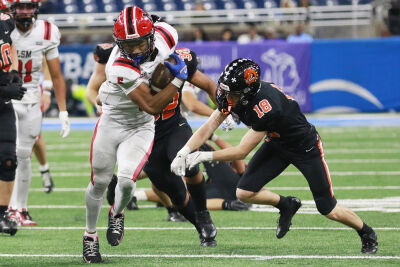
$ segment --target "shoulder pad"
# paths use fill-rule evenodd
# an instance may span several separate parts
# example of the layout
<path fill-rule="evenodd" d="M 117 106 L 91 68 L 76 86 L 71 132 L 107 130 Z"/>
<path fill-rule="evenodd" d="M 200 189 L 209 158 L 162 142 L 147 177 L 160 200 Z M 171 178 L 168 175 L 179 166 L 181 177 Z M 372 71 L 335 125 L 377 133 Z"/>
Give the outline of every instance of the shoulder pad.
<path fill-rule="evenodd" d="M 54 24 L 45 20 L 43 22 L 44 28 L 43 39 L 46 40 L 50 41 L 52 43 L 59 45 L 61 36 L 60 32 L 57 26 Z"/>
<path fill-rule="evenodd" d="M 187 48 L 178 48 L 180 49 L 176 49 L 175 51 L 179 56 L 182 60 L 184 60 L 188 70 L 188 79 L 190 79 L 195 72 L 196 72 L 198 63 L 196 54 L 194 51 Z"/>
<path fill-rule="evenodd" d="M 174 28 L 170 25 L 168 23 L 162 22 L 158 22 L 156 23 L 155 24 L 155 32 L 159 34 L 162 38 L 163 41 L 168 45 L 169 49 L 174 49 L 176 45 L 178 42 L 178 34 L 175 28 Z"/>
<path fill-rule="evenodd" d="M 132 61 L 121 57 L 117 57 L 114 61 L 107 76 L 108 76 L 111 82 L 120 84 L 129 84 L 139 79 L 141 74 L 140 68 L 134 65 Z"/>
<path fill-rule="evenodd" d="M 108 60 L 115 45 L 116 44 L 110 43 L 103 43 L 101 44 L 97 44 L 93 51 L 93 55 L 96 62 L 103 64 L 107 63 Z"/>

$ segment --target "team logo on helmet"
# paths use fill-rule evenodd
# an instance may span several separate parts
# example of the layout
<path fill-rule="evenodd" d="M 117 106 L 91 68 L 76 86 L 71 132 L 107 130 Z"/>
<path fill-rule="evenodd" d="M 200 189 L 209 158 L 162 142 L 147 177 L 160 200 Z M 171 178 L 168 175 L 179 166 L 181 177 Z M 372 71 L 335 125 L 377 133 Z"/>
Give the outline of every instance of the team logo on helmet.
<path fill-rule="evenodd" d="M 244 79 L 246 83 L 247 84 L 249 85 L 250 84 L 257 80 L 258 76 L 256 70 L 253 69 L 255 68 L 250 67 L 244 70 Z"/>

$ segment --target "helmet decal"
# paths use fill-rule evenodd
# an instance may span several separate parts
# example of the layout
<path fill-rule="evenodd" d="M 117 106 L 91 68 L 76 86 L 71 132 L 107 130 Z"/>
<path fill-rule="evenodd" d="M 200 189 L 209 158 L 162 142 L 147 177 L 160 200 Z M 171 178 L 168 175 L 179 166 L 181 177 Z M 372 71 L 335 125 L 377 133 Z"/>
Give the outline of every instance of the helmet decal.
<path fill-rule="evenodd" d="M 257 80 L 258 76 L 257 75 L 256 69 L 255 71 L 252 67 L 250 67 L 244 70 L 244 79 L 246 83 L 247 84 L 249 85 L 250 84 Z"/>

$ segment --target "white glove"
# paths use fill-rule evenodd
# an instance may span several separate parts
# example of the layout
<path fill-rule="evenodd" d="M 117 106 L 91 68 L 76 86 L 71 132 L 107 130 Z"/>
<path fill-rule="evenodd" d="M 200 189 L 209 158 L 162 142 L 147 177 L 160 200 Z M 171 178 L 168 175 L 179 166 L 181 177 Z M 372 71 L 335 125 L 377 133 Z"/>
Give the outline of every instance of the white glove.
<path fill-rule="evenodd" d="M 204 152 L 199 152 L 197 151 L 190 154 L 186 157 L 186 166 L 190 169 L 191 169 L 201 162 L 208 161 L 212 161 L 213 157 L 212 151 Z"/>
<path fill-rule="evenodd" d="M 223 122 L 222 125 L 222 129 L 226 132 L 230 131 L 235 127 L 235 123 L 234 119 L 233 119 L 231 114 L 229 114 Z"/>
<path fill-rule="evenodd" d="M 59 114 L 59 118 L 61 122 L 61 127 L 60 136 L 63 138 L 67 137 L 69 135 L 70 131 L 70 122 L 68 116 L 68 112 L 66 111 L 60 111 Z"/>
<path fill-rule="evenodd" d="M 177 154 L 171 164 L 171 171 L 177 175 L 180 176 L 184 176 L 185 174 L 186 165 L 185 160 L 186 160 L 186 156 L 191 152 L 189 147 L 185 145 Z"/>

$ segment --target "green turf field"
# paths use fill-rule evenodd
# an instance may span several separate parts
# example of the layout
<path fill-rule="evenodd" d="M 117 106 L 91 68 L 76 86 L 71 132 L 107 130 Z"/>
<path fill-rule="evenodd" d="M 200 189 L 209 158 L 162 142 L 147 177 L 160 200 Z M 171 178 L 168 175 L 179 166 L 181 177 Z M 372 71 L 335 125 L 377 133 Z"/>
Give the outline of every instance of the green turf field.
<path fill-rule="evenodd" d="M 165 209 L 155 207 L 151 202 L 139 202 L 140 210 L 126 212 L 124 241 L 117 247 L 112 247 L 106 242 L 107 208 L 105 203 L 98 222 L 101 251 L 105 264 L 112 266 L 268 266 L 400 266 L 400 127 L 365 127 L 355 128 L 328 127 L 318 129 L 323 139 L 326 159 L 330 169 L 335 196 L 339 201 L 355 210 L 367 223 L 375 228 L 378 235 L 379 249 L 377 255 L 367 256 L 360 254 L 360 241 L 357 233 L 340 224 L 328 220 L 318 214 L 305 180 L 295 168 L 291 167 L 267 186 L 279 194 L 299 196 L 302 200 L 303 206 L 294 218 L 291 230 L 281 241 L 275 237 L 277 210 L 271 207 L 255 207 L 253 211 L 242 212 L 222 211 L 212 211 L 211 215 L 218 229 L 218 246 L 214 248 L 201 248 L 194 228 L 188 223 L 174 223 L 166 221 L 167 214 Z M 59 137 L 58 132 L 44 131 L 42 135 L 47 144 L 48 156 L 56 188 L 50 195 L 41 191 L 41 180 L 35 158 L 32 165 L 34 173 L 29 199 L 30 212 L 39 226 L 20 229 L 16 236 L 0 235 L 0 266 L 70 266 L 82 264 L 82 237 L 85 225 L 85 205 L 84 190 L 88 183 L 90 175 L 89 154 L 92 133 L 88 131 L 75 131 L 65 141 Z M 237 128 L 230 133 L 217 132 L 234 144 L 238 143 L 245 130 Z M 150 186 L 148 179 L 137 182 L 137 188 Z"/>

